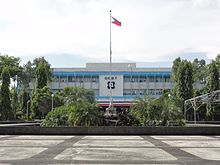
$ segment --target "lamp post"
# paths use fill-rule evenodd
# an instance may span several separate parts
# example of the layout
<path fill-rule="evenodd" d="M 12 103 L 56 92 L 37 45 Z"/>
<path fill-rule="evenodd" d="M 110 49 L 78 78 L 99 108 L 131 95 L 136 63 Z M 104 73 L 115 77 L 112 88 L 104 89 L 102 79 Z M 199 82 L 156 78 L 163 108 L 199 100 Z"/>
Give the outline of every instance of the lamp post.
<path fill-rule="evenodd" d="M 53 111 L 53 100 L 54 94 L 52 92 L 51 96 L 52 98 L 51 107 L 51 111 Z"/>
<path fill-rule="evenodd" d="M 29 109 L 28 105 L 31 101 L 32 100 L 28 100 L 27 103 L 27 110 L 26 108 L 27 112 L 26 110 L 27 119 L 28 121 L 29 117 Z"/>

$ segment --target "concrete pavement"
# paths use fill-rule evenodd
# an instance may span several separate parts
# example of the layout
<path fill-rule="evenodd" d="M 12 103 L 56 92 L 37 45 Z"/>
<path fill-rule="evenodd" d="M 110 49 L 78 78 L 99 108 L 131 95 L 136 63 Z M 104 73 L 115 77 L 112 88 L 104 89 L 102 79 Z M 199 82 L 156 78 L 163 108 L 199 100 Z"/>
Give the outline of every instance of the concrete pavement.
<path fill-rule="evenodd" d="M 7 135 L 0 135 L 0 165 L 20 164 L 24 165 L 37 164 L 112 164 L 141 164 L 154 165 L 158 164 L 169 165 L 167 164 L 176 165 L 181 165 L 185 164 L 194 165 L 201 165 L 220 164 L 220 136 L 38 136 L 40 135 L 32 136 L 23 136 L 19 135 L 15 136 Z"/>

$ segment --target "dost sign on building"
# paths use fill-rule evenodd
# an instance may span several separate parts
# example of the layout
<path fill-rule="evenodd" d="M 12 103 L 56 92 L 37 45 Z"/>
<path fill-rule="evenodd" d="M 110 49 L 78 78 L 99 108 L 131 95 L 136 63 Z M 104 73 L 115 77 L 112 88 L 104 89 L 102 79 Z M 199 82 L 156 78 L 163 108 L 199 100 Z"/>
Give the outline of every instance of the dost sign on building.
<path fill-rule="evenodd" d="M 123 75 L 112 75 L 111 77 L 108 75 L 100 75 L 99 80 L 100 87 L 100 91 L 99 92 L 100 96 L 110 96 L 110 90 L 112 87 L 112 96 L 123 96 Z"/>

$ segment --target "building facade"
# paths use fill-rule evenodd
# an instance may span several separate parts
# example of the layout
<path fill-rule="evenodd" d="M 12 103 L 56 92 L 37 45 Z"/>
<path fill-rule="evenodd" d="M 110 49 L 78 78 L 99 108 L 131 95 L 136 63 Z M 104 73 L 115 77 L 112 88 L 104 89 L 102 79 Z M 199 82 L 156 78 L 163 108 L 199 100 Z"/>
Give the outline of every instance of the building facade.
<path fill-rule="evenodd" d="M 130 106 L 132 100 L 136 97 L 141 97 L 146 94 L 154 97 L 158 97 L 162 95 L 162 90 L 165 89 L 169 90 L 172 89 L 173 85 L 171 77 L 171 68 L 142 68 L 136 67 L 136 63 L 112 63 L 112 70 L 110 74 L 110 63 L 87 63 L 85 68 L 53 68 L 52 76 L 52 81 L 50 85 L 52 90 L 57 91 L 61 90 L 65 87 L 69 86 L 82 87 L 94 90 L 97 101 L 101 106 L 106 107 L 109 105 L 111 95 L 113 100 L 113 105 L 116 107 L 123 107 Z"/>

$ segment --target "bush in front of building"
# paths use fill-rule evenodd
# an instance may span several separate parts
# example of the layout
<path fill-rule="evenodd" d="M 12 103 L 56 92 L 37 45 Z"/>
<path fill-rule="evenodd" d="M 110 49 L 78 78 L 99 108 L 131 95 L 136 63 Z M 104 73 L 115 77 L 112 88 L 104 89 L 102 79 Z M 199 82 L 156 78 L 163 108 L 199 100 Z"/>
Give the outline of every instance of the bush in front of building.
<path fill-rule="evenodd" d="M 162 104 L 163 104 L 161 116 L 161 122 L 162 120 L 161 125 L 164 126 L 183 126 L 185 125 L 185 121 L 184 123 L 182 112 L 180 107 L 176 106 L 176 105 L 173 99 L 169 98 L 164 100 L 163 100 Z"/>
<path fill-rule="evenodd" d="M 54 111 L 49 112 L 43 121 L 41 125 L 45 127 L 52 127 L 65 126 L 69 126 L 69 121 L 68 123 L 69 113 L 70 115 L 71 111 L 74 111 L 74 107 L 68 106 L 60 106 L 62 107 L 58 107 L 53 110 Z"/>
<path fill-rule="evenodd" d="M 136 98 L 131 109 L 131 113 L 134 117 L 135 119 L 139 121 L 141 127 L 142 126 L 184 126 L 185 124 L 182 113 L 181 108 L 178 103 L 178 100 L 174 97 L 176 96 L 169 95 L 167 91 L 164 91 L 162 96 L 160 98 L 154 99 L 150 98 L 149 96 L 145 96 L 142 98 Z"/>
<path fill-rule="evenodd" d="M 118 117 L 117 126 L 138 126 L 140 124 L 138 120 L 130 113 L 129 109 L 122 108 L 120 112 L 118 113 Z"/>
<path fill-rule="evenodd" d="M 100 111 L 98 106 L 94 103 L 84 102 L 85 103 L 79 105 L 63 106 L 55 108 L 53 111 L 49 112 L 45 119 L 43 120 L 42 125 L 42 126 L 47 127 L 69 126 L 97 126 L 102 124 L 102 120 L 103 116 L 102 111 Z"/>
<path fill-rule="evenodd" d="M 95 100 L 95 96 L 93 91 L 80 87 L 66 87 L 62 92 L 55 94 L 58 98 L 58 96 L 62 98 L 64 105 L 59 107 L 56 107 L 53 111 L 49 112 L 45 119 L 43 121 L 42 126 L 50 127 L 61 126 L 90 126 L 101 125 L 103 118 L 102 110 L 101 112 Z"/>
<path fill-rule="evenodd" d="M 71 127 L 72 126 L 95 126 L 102 125 L 103 115 L 102 111 L 100 111 L 98 105 L 96 103 L 84 102 L 77 106 L 74 111 L 72 111 L 69 115 L 68 121 Z"/>
<path fill-rule="evenodd" d="M 153 120 L 154 122 L 156 111 L 153 110 L 153 103 L 151 98 L 146 95 L 143 98 L 139 97 L 135 99 L 133 104 L 132 105 L 131 109 L 131 113 L 138 122 L 139 120 L 140 125 L 143 126 L 148 126 L 152 125 Z"/>

